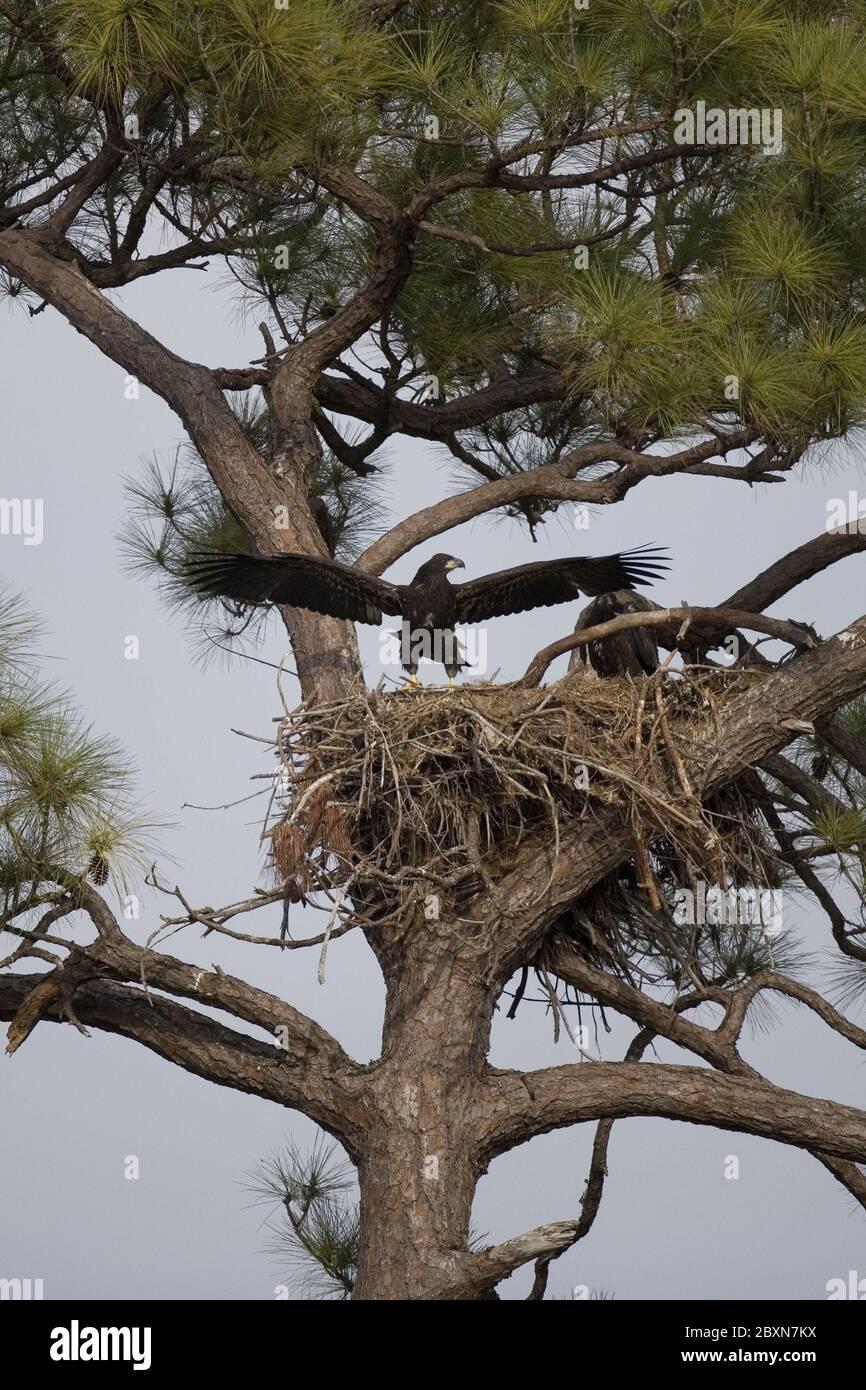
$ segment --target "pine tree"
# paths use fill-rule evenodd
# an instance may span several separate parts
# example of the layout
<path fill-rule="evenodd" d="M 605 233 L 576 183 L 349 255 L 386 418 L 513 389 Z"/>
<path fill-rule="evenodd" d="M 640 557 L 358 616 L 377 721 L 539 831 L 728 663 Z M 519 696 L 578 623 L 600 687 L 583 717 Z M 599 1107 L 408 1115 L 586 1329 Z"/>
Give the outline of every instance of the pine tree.
<path fill-rule="evenodd" d="M 329 553 L 378 575 L 418 544 L 475 517 L 508 515 L 533 535 L 559 508 L 614 507 L 649 478 L 707 476 L 726 487 L 782 485 L 858 436 L 866 418 L 866 16 L 853 0 L 498 0 L 34 0 L 0 0 L 0 262 L 3 292 L 34 320 L 49 307 L 174 410 L 186 435 L 173 461 L 154 460 L 130 482 L 126 562 L 153 577 L 208 650 L 249 650 L 272 618 L 192 593 L 185 562 L 199 550 Z M 789 1092 L 759 1077 L 737 1050 L 746 1015 L 774 992 L 802 1002 L 857 1048 L 866 1034 L 839 1011 L 863 997 L 866 812 L 866 614 L 829 640 L 764 611 L 797 584 L 866 546 L 857 525 L 815 537 L 713 607 L 616 618 L 619 633 L 641 622 L 677 658 L 644 684 L 584 676 L 584 631 L 529 659 L 522 683 L 410 697 L 367 688 L 351 624 L 285 607 L 302 700 L 281 722 L 276 748 L 286 776 L 271 802 L 274 888 L 219 909 L 181 904 L 171 930 L 197 923 L 218 935 L 244 912 L 274 912 L 273 939 L 292 899 L 325 909 L 321 951 L 347 930 L 364 931 L 388 988 L 381 1059 L 365 1068 L 284 999 L 125 935 L 108 897 L 153 857 L 152 834 L 118 750 L 92 734 L 64 696 L 41 682 L 27 650 L 33 631 L 11 598 L 0 610 L 1 925 L 18 941 L 4 966 L 32 959 L 48 969 L 0 974 L 0 1007 L 14 1052 L 43 1017 L 123 1033 L 202 1076 L 304 1112 L 341 1144 L 358 1173 L 358 1220 L 327 1149 L 281 1161 L 266 1175 L 304 1259 L 319 1263 L 329 1291 L 361 1298 L 480 1299 L 523 1263 L 536 1261 L 532 1299 L 543 1298 L 550 1262 L 588 1232 L 601 1200 L 611 1123 L 637 1113 L 726 1126 L 807 1149 L 866 1207 L 866 1113 Z M 490 1247 L 469 1235 L 477 1179 L 496 1156 L 548 1130 L 591 1119 L 599 1125 L 581 1213 Z M 192 267 L 227 269 L 263 340 L 259 360 L 212 369 L 178 356 L 121 308 L 125 286 Z M 503 1073 L 486 1064 L 491 1018 L 508 993 L 520 1008 L 532 977 L 560 1027 L 613 1010 L 639 1026 L 626 1059 Z M 751 920 L 684 922 L 675 911 L 700 878 L 729 891 L 808 891 L 829 919 L 840 1010 L 818 991 L 794 940 Z M 424 512 L 385 524 L 388 444 L 401 436 L 428 441 L 453 458 L 453 490 Z M 703 1065 L 648 1063 L 653 1038 L 669 1038 Z M 211 1006 L 259 1031 L 251 1038 L 166 995 Z M 574 652 L 568 677 L 541 688 L 550 660 Z M 703 1004 L 722 1006 L 721 1024 L 694 1021 Z M 61 929 L 84 922 L 95 930 L 83 945 Z"/>

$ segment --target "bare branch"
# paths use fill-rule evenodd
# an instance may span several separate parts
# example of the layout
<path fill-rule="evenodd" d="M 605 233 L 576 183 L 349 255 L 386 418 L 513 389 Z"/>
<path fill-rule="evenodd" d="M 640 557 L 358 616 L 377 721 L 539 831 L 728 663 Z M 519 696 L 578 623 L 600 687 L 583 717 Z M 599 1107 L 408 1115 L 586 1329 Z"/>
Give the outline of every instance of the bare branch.
<path fill-rule="evenodd" d="M 562 400 L 567 394 L 567 384 L 563 376 L 557 372 L 525 377 L 509 377 L 434 407 L 391 397 L 372 381 L 350 380 L 325 371 L 316 383 L 315 392 L 321 406 L 340 414 L 350 416 L 367 423 L 388 425 L 390 432 L 444 442 L 455 432 L 482 424 L 505 411 Z M 215 376 L 226 387 L 234 386 L 240 374 L 230 369 L 219 369 Z"/>
<path fill-rule="evenodd" d="M 736 592 L 726 601 L 728 606 L 762 611 L 802 582 L 842 559 L 866 549 L 866 530 L 861 534 L 856 528 L 852 531 L 841 529 L 823 532 L 777 561 Z"/>
<path fill-rule="evenodd" d="M 800 624 L 766 617 L 761 614 L 728 607 L 710 608 L 659 609 L 655 612 L 623 614 L 585 629 L 579 629 L 547 646 L 534 656 L 528 668 L 518 683 L 522 685 L 538 685 L 550 664 L 559 656 L 589 642 L 601 639 L 620 631 L 644 627 L 670 627 L 669 639 L 671 646 L 675 641 L 675 627 L 688 619 L 690 633 L 704 637 L 713 645 L 723 642 L 725 636 L 738 627 L 767 634 L 790 643 L 798 649 L 814 647 L 817 643 L 809 630 Z"/>
<path fill-rule="evenodd" d="M 859 772 L 862 776 L 866 777 L 866 741 L 833 721 L 824 721 L 817 726 L 817 731 L 822 739 L 827 743 Z"/>
<path fill-rule="evenodd" d="M 659 477 L 689 470 L 698 462 L 743 446 L 747 437 L 739 433 L 723 440 L 715 438 L 670 455 L 646 455 L 611 441 L 601 441 L 581 445 L 556 463 L 482 484 L 419 511 L 402 521 L 375 542 L 358 560 L 358 566 L 373 573 L 380 573 L 414 546 L 479 515 L 519 500 L 538 498 L 600 504 L 610 504 L 619 500 L 645 476 Z M 608 476 L 596 481 L 576 481 L 574 475 L 592 465 L 606 462 L 622 465 Z"/>
<path fill-rule="evenodd" d="M 706 1069 L 648 1063 L 582 1062 L 530 1072 L 496 1072 L 484 1085 L 486 1109 L 480 1146 L 484 1161 L 549 1130 L 593 1119 L 654 1116 L 752 1134 L 858 1163 L 866 1162 L 866 1111 L 833 1102 L 806 1097 L 752 1076 L 726 1076 Z"/>
<path fill-rule="evenodd" d="M 231 1029 L 204 1014 L 138 988 L 91 980 L 76 991 L 75 1008 L 83 1024 L 137 1041 L 169 1061 L 209 1081 L 258 1096 L 302 1111 L 336 1136 L 355 1156 L 364 1137 L 363 1108 L 354 1087 L 340 1094 L 336 1087 L 326 1094 L 311 1085 L 309 1075 L 291 1062 L 280 1048 Z M 11 1020 L 28 997 L 46 980 L 44 975 L 1 974 L 0 979 L 0 1020 Z M 46 1022 L 66 1021 L 59 1003 L 55 1002 L 41 1014 Z"/>

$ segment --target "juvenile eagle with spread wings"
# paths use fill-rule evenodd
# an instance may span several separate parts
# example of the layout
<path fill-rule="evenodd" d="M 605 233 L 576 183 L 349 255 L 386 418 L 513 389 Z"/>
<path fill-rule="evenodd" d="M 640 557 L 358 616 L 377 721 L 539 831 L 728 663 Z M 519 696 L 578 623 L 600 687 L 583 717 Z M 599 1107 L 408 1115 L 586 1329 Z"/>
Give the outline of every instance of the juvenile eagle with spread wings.
<path fill-rule="evenodd" d="M 224 597 L 241 604 L 276 603 L 362 623 L 380 624 L 384 613 L 403 617 L 402 665 L 415 682 L 419 656 L 442 662 L 452 682 L 464 664 L 454 633 L 454 626 L 571 601 L 583 594 L 591 596 L 652 583 L 668 569 L 664 550 L 649 545 L 618 554 L 595 557 L 575 557 L 525 564 L 453 586 L 448 579 L 449 572 L 465 567 L 462 559 L 439 553 L 424 563 L 408 585 L 398 585 L 332 559 L 303 554 L 268 555 L 200 554 L 189 560 L 186 573 L 194 589 L 204 597 Z"/>

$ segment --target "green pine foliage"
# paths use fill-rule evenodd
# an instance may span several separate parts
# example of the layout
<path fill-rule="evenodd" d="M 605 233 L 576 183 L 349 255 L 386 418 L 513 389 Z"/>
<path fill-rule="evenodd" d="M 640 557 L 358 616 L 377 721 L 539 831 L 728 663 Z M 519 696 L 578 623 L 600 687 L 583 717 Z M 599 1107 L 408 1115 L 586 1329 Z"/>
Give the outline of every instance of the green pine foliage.
<path fill-rule="evenodd" d="M 844 872 L 855 874 L 861 883 L 866 881 L 866 779 L 821 736 L 815 733 L 802 739 L 785 754 L 819 781 L 827 795 L 822 805 L 803 807 L 801 821 L 809 828 L 810 848 L 814 853 L 835 857 Z M 866 698 L 860 697 L 836 713 L 834 723 L 863 742 L 866 750 Z"/>
<path fill-rule="evenodd" d="M 72 890 L 76 879 L 95 878 L 125 892 L 131 873 L 146 868 L 153 858 L 156 824 L 145 819 L 138 810 L 133 769 L 117 742 L 94 734 L 63 692 L 38 677 L 34 643 L 41 629 L 19 597 L 6 590 L 0 593 L 0 894 L 4 911 L 19 910 L 31 899 L 38 904 L 43 887 L 51 882 Z"/>
<path fill-rule="evenodd" d="M 169 179 L 152 221 L 170 235 L 220 236 L 251 309 L 304 334 L 351 296 L 369 274 L 374 249 L 369 228 L 317 184 L 317 170 L 336 165 L 352 169 L 403 206 L 432 180 L 484 166 L 509 146 L 570 139 L 571 154 L 556 169 L 587 170 L 600 151 L 587 133 L 606 129 L 605 158 L 661 150 L 674 139 L 675 111 L 696 106 L 781 112 L 783 145 L 778 155 L 740 144 L 645 168 L 629 208 L 612 184 L 544 191 L 470 187 L 433 209 L 411 273 L 389 317 L 388 332 L 417 383 L 434 373 L 446 395 L 486 384 L 497 361 L 518 374 L 561 368 L 573 388 L 560 418 L 570 442 L 613 435 L 646 442 L 746 424 L 775 447 L 796 451 L 862 427 L 866 400 L 864 156 L 866 144 L 866 28 L 862 7 L 845 0 L 792 4 L 787 0 L 596 0 L 582 11 L 567 0 L 410 2 L 387 27 L 375 25 L 363 0 L 307 0 L 282 6 L 266 0 L 43 0 L 34 7 L 82 93 L 97 93 L 117 121 L 138 114 L 141 134 L 113 179 L 93 196 L 71 235 L 88 256 L 108 256 L 153 164 L 189 146 L 201 155 L 195 172 Z M 0 61 L 5 69 L 0 178 L 9 191 L 96 152 L 100 136 L 91 114 L 0 20 Z M 538 465 L 530 443 L 543 420 L 503 420 L 503 440 L 482 440 L 483 461 L 498 474 Z M 589 271 L 574 267 L 575 243 L 589 247 Z M 509 169 L 530 173 L 544 157 L 537 151 Z M 438 139 L 423 138 L 431 118 L 438 122 Z"/>
<path fill-rule="evenodd" d="M 246 1185 L 258 1202 L 279 1213 L 267 1221 L 271 1253 L 279 1260 L 290 1291 L 295 1297 L 344 1300 L 350 1296 L 356 1271 L 360 1218 L 356 1199 L 349 1195 L 355 1184 L 353 1169 L 340 1157 L 337 1145 L 320 1131 L 308 1153 L 291 1141 L 258 1164 Z"/>

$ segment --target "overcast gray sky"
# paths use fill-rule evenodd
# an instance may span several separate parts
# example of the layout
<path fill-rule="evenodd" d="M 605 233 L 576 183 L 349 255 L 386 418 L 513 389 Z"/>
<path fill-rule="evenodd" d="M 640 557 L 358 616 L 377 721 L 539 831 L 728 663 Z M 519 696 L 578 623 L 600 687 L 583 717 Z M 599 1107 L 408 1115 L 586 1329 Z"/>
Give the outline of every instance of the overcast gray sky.
<path fill-rule="evenodd" d="M 279 705 L 272 670 L 243 660 L 203 672 L 193 664 L 182 625 L 163 609 L 152 586 L 121 571 L 116 540 L 125 520 L 122 481 L 153 450 L 168 458 L 182 434 L 169 409 L 144 389 L 136 402 L 124 397 L 124 374 L 49 309 L 32 320 L 20 311 L 2 319 L 2 496 L 44 500 L 44 542 L 27 547 L 20 536 L 0 536 L 0 571 L 48 622 L 45 671 L 71 690 L 97 731 L 118 737 L 137 768 L 142 797 L 154 815 L 176 823 L 161 842 L 177 862 L 163 871 L 195 903 L 231 902 L 264 878 L 255 825 L 258 803 L 216 812 L 181 810 L 182 803 L 223 804 L 256 788 L 246 780 L 267 765 L 258 745 L 231 735 L 232 726 L 267 734 Z M 263 1213 L 242 1189 L 245 1173 L 290 1135 L 304 1146 L 315 1132 L 305 1117 L 200 1081 L 126 1040 L 42 1024 L 13 1058 L 0 1057 L 0 1277 L 43 1278 L 45 1297 L 270 1299 L 283 1271 L 264 1253 Z M 866 1267 L 863 1213 L 815 1160 L 786 1146 L 673 1122 L 633 1119 L 614 1126 L 603 1206 L 590 1236 L 552 1267 L 550 1293 L 565 1298 L 575 1284 L 604 1288 L 621 1298 L 826 1298 L 826 1281 Z M 392 574 L 401 579 L 438 548 L 473 555 L 466 577 L 526 560 L 578 552 L 603 553 L 651 540 L 672 547 L 671 577 L 653 593 L 661 602 L 717 603 L 777 556 L 823 530 L 829 500 L 863 488 L 859 456 L 851 449 L 783 486 L 759 489 L 703 478 L 646 481 L 616 508 L 596 511 L 586 532 L 556 520 L 540 530 L 537 546 L 517 526 L 478 521 L 406 556 Z M 316 952 L 275 953 L 189 932 L 171 942 L 176 953 L 209 966 L 212 962 L 282 995 L 321 1021 L 361 1061 L 378 1052 L 383 992 L 375 962 L 358 932 L 332 945 L 324 987 L 316 981 Z M 542 1138 L 496 1161 L 478 1189 L 475 1227 L 497 1241 L 546 1221 L 574 1218 L 587 1171 L 593 1125 Z M 160 281 L 142 280 L 123 296 L 124 307 L 179 353 L 216 365 L 242 364 L 261 354 L 261 341 L 234 314 L 230 291 L 219 274 L 177 271 Z M 865 1073 L 855 1051 L 807 1012 L 782 1003 L 774 1030 L 746 1041 L 747 1058 L 778 1084 L 863 1106 Z M 864 609 L 863 560 L 857 556 L 794 591 L 771 611 L 835 631 Z M 450 463 L 444 452 L 408 439 L 392 442 L 386 498 L 396 517 L 446 494 Z M 522 671 L 533 651 L 570 629 L 577 607 L 499 620 L 488 625 L 488 667 L 507 677 Z M 524 1005 L 513 1023 L 497 1017 L 492 1063 L 525 1067 L 576 1060 L 567 1039 L 555 1047 L 545 1010 Z M 826 949 L 827 928 L 801 901 L 786 909 L 816 954 Z M 621 1058 L 635 1027 L 620 1023 L 600 1039 L 604 1059 Z M 168 908 L 142 888 L 141 940 Z M 362 646 L 374 681 L 380 674 L 378 636 L 366 630 Z M 525 1297 L 531 1273 L 523 1270 L 503 1288 L 504 1297 Z M 275 623 L 265 656 L 278 659 L 286 644 Z M 140 1180 L 124 1179 L 124 1159 L 134 1153 L 140 1160 Z M 129 634 L 140 640 L 140 660 L 124 659 Z M 723 1176 L 729 1154 L 740 1158 L 739 1180 Z M 665 1043 L 658 1060 L 684 1060 Z"/>

